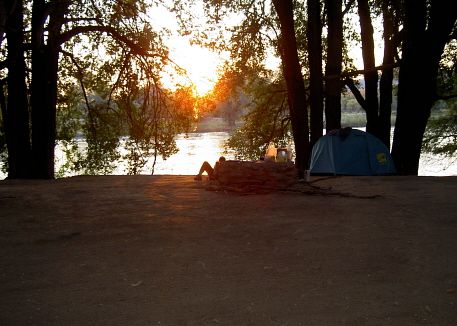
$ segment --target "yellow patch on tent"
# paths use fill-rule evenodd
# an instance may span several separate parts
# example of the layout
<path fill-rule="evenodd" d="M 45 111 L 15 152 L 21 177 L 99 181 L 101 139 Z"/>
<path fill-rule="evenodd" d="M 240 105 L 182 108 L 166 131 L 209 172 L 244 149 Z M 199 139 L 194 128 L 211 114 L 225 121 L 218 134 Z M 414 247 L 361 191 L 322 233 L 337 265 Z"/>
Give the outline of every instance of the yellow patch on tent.
<path fill-rule="evenodd" d="M 381 164 L 386 164 L 387 162 L 387 158 L 385 153 L 378 153 L 380 154 L 376 154 L 378 161 Z"/>

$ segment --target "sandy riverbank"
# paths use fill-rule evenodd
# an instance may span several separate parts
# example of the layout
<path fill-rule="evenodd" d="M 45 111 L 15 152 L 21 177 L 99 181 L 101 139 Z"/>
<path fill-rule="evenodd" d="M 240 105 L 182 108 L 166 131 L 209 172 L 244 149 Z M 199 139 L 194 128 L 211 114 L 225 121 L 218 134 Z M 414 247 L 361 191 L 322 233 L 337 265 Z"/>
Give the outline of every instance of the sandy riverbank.
<path fill-rule="evenodd" d="M 191 176 L 83 176 L 54 180 L 0 180 L 0 285 L 0 325 L 352 325 L 455 325 L 457 321 L 457 203 L 456 199 L 457 177 L 344 177 L 319 180 L 313 184 L 325 190 L 332 189 L 336 195 L 313 195 L 289 191 L 242 195 L 225 190 L 206 191 L 206 182 L 195 182 Z"/>

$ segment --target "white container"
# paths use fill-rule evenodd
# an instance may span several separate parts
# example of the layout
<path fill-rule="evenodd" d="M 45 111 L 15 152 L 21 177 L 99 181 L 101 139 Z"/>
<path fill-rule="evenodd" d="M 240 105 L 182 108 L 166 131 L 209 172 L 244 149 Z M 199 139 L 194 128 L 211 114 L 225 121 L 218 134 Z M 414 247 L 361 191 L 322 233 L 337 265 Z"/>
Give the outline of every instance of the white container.
<path fill-rule="evenodd" d="M 305 181 L 308 182 L 310 181 L 310 170 L 305 170 Z"/>
<path fill-rule="evenodd" d="M 285 148 L 279 148 L 281 149 L 277 149 L 277 153 L 276 162 L 287 162 L 287 149 Z"/>

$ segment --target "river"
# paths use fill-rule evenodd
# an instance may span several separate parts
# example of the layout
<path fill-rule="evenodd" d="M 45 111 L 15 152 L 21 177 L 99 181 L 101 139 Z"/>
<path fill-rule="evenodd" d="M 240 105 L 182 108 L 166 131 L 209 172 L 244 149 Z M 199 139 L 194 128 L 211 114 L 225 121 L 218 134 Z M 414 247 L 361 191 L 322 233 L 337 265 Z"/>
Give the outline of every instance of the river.
<path fill-rule="evenodd" d="M 176 137 L 176 141 L 179 152 L 166 160 L 158 159 L 155 165 L 154 175 L 196 175 L 204 161 L 208 161 L 212 165 L 218 160 L 220 156 L 224 156 L 228 159 L 234 159 L 234 153 L 224 154 L 224 142 L 229 138 L 229 133 L 225 132 L 209 132 L 205 133 L 191 133 L 187 135 L 181 134 Z M 113 174 L 124 174 L 122 166 Z M 145 174 L 150 174 L 150 168 L 151 164 L 148 165 L 149 171 L 144 171 Z"/>
<path fill-rule="evenodd" d="M 229 133 L 223 132 L 209 132 L 207 133 L 195 133 L 189 134 L 187 138 L 183 135 L 179 135 L 176 140 L 180 151 L 165 161 L 160 160 L 156 163 L 155 174 L 190 175 L 197 174 L 200 167 L 203 161 L 208 161 L 213 165 L 224 152 L 223 143 L 229 137 Z M 447 160 L 431 156 L 427 156 L 423 155 L 420 162 L 419 176 L 442 176 L 457 175 L 457 163 L 451 164 Z M 229 159 L 233 158 L 233 153 L 224 155 Z M 116 174 L 122 174 L 121 171 L 117 171 Z"/>
<path fill-rule="evenodd" d="M 182 134 L 177 136 L 176 140 L 179 151 L 177 154 L 173 155 L 166 160 L 158 159 L 155 166 L 155 175 L 193 175 L 197 174 L 203 161 L 207 161 L 213 164 L 217 161 L 220 156 L 225 155 L 227 159 L 234 159 L 234 153 L 224 154 L 224 141 L 228 139 L 230 133 L 224 132 L 207 132 L 205 133 L 191 133 L 187 135 Z M 442 176 L 457 175 L 457 163 L 451 164 L 446 160 L 435 157 L 427 157 L 423 156 L 420 161 L 419 176 Z M 113 172 L 114 175 L 120 175 L 125 174 L 123 166 Z M 151 164 L 149 164 L 141 174 L 151 174 Z M 57 160 L 62 159 L 63 155 L 57 148 L 56 153 Z M 4 174 L 0 173 L 0 179 L 6 178 Z"/>

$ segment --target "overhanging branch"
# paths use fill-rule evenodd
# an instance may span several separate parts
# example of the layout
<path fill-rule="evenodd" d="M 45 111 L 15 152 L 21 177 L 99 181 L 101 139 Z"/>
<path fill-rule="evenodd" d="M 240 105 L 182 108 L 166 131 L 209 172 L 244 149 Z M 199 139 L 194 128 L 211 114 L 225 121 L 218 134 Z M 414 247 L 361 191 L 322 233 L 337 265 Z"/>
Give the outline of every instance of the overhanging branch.
<path fill-rule="evenodd" d="M 335 75 L 324 76 L 320 78 L 324 80 L 339 78 L 343 78 L 352 77 L 359 75 L 362 75 L 367 73 L 376 71 L 381 70 L 392 69 L 400 66 L 400 63 L 393 63 L 391 64 L 387 64 L 370 68 L 369 69 L 361 70 L 354 71 L 336 75 Z"/>
<path fill-rule="evenodd" d="M 457 94 L 453 94 L 455 95 L 450 95 L 446 96 L 438 97 L 439 100 L 447 100 L 455 98 L 457 98 Z"/>
<path fill-rule="evenodd" d="M 344 79 L 346 85 L 347 85 L 354 95 L 357 101 L 364 111 L 368 111 L 366 109 L 366 104 L 365 100 L 359 90 L 355 85 L 353 80 L 351 78 L 347 77 Z"/>
<path fill-rule="evenodd" d="M 146 49 L 139 45 L 135 43 L 126 37 L 120 34 L 115 28 L 108 26 L 78 26 L 66 32 L 61 34 L 59 41 L 60 45 L 68 41 L 73 37 L 79 34 L 91 32 L 104 32 L 110 35 L 117 40 L 127 45 L 135 54 L 150 57 L 159 57 L 165 59 L 169 59 L 162 55 L 154 53 L 150 53 L 148 49 Z"/>

